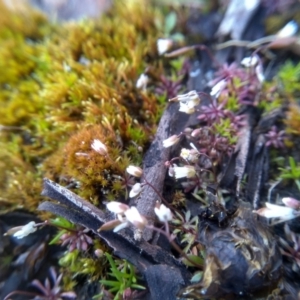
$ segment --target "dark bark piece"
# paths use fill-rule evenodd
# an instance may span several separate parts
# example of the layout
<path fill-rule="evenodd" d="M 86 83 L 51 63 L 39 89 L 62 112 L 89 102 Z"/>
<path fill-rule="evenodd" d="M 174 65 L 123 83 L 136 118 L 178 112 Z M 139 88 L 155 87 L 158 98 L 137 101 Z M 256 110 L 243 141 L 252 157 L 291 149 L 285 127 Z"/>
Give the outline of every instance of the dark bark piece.
<path fill-rule="evenodd" d="M 150 291 L 152 300 L 156 299 L 159 300 L 163 299 L 164 300 L 172 300 L 176 299 L 177 292 L 186 284 L 180 272 L 175 268 L 165 265 L 156 265 L 148 268 L 145 272 L 145 277 L 147 281 Z"/>
<path fill-rule="evenodd" d="M 253 154 L 248 175 L 249 178 L 247 183 L 246 194 L 247 201 L 251 202 L 254 209 L 258 209 L 259 205 L 261 191 L 263 186 L 266 171 L 265 167 L 265 163 L 267 158 L 267 151 L 265 145 L 265 139 L 263 135 L 259 135 L 257 139 L 253 150 Z"/>
<path fill-rule="evenodd" d="M 245 295 L 269 286 L 279 281 L 281 277 L 282 258 L 277 244 L 269 228 L 260 222 L 252 212 L 251 205 L 242 204 L 231 218 L 227 226 L 222 228 L 208 220 L 201 223 L 201 230 L 199 232 L 199 241 L 206 247 L 206 252 L 205 269 L 203 275 L 203 280 L 198 284 L 189 287 L 181 291 L 181 295 L 188 298 L 204 296 L 211 298 L 220 298 L 227 294 L 237 295 L 233 299 L 240 295 Z M 270 293 L 268 288 L 265 293 Z"/>
<path fill-rule="evenodd" d="M 105 222 L 105 215 L 101 210 L 97 208 L 87 201 L 83 199 L 74 193 L 60 185 L 44 177 L 44 183 L 43 190 L 41 194 L 42 196 L 46 196 L 50 198 L 58 201 L 71 208 L 77 209 L 81 209 L 86 212 L 90 214 L 102 222 Z"/>
<path fill-rule="evenodd" d="M 154 209 L 156 201 L 160 199 L 158 193 L 162 195 L 167 168 L 165 167 L 164 163 L 170 159 L 170 154 L 171 148 L 163 148 L 163 140 L 175 134 L 179 134 L 184 127 L 186 116 L 178 111 L 178 104 L 172 103 L 167 107 L 162 116 L 158 126 L 156 136 L 144 158 L 143 174 L 147 181 L 155 188 L 157 192 L 155 192 L 153 188 L 148 185 L 144 186 L 143 190 L 138 200 L 137 208 L 140 213 L 148 218 L 150 225 L 153 225 L 155 218 Z M 146 229 L 143 233 L 143 238 L 148 242 L 152 237 L 152 230 Z"/>

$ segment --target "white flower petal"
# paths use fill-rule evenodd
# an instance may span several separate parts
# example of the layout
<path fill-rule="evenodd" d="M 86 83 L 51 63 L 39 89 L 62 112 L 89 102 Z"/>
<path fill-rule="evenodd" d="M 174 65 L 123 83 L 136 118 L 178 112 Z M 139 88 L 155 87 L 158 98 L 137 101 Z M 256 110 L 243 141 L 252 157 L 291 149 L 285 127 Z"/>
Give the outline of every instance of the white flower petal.
<path fill-rule="evenodd" d="M 134 184 L 129 194 L 129 197 L 132 198 L 140 194 L 142 190 L 142 185 L 139 183 L 135 183 L 137 184 Z"/>
<path fill-rule="evenodd" d="M 108 203 L 107 202 L 106 206 L 108 210 L 116 214 L 121 214 L 125 212 L 125 211 L 129 209 L 129 208 L 130 207 L 125 204 L 115 201 L 112 201 Z"/>
<path fill-rule="evenodd" d="M 27 224 L 21 227 L 21 229 L 14 233 L 13 236 L 19 239 L 20 239 L 36 231 L 38 229 L 35 226 L 36 223 L 33 221 L 32 221 Z"/>
<path fill-rule="evenodd" d="M 195 112 L 195 108 L 193 107 L 191 107 L 187 104 L 180 102 L 180 104 L 179 111 L 182 112 L 186 113 L 187 114 L 191 114 Z"/>
<path fill-rule="evenodd" d="M 136 83 L 136 88 L 141 89 L 146 89 L 149 79 L 149 77 L 143 73 L 142 73 L 138 79 Z"/>
<path fill-rule="evenodd" d="M 140 214 L 136 207 L 133 206 L 125 212 L 124 213 L 128 222 L 132 223 L 135 226 L 139 228 L 144 228 L 144 227 L 147 223 L 146 219 Z"/>
<path fill-rule="evenodd" d="M 172 219 L 172 214 L 170 209 L 168 208 L 163 204 L 162 203 L 159 207 L 155 207 L 154 209 L 155 213 L 161 222 L 165 222 L 173 220 Z"/>
<path fill-rule="evenodd" d="M 241 61 L 241 65 L 242 65 L 248 68 L 251 67 L 252 67 L 256 66 L 259 62 L 259 57 L 257 55 L 253 55 L 255 56 L 246 57 Z"/>
<path fill-rule="evenodd" d="M 91 148 L 97 152 L 102 155 L 106 155 L 108 152 L 107 147 L 98 139 L 94 139 L 91 145 Z"/>
<path fill-rule="evenodd" d="M 297 212 L 293 209 L 289 207 L 281 206 L 273 204 L 267 202 L 265 203 L 266 207 L 260 209 L 254 212 L 264 217 L 269 218 L 280 218 L 285 220 L 289 220 L 294 218 L 297 217 Z"/>
<path fill-rule="evenodd" d="M 225 87 L 226 87 L 227 83 L 227 81 L 223 79 L 224 80 L 219 81 L 216 85 L 212 87 L 210 94 L 211 96 L 215 96 L 217 98 Z"/>
<path fill-rule="evenodd" d="M 124 222 L 116 226 L 113 230 L 113 232 L 117 232 L 129 226 L 129 222 Z"/>
<path fill-rule="evenodd" d="M 184 177 L 190 178 L 195 177 L 196 173 L 196 171 L 194 167 L 192 166 L 186 165 L 188 166 L 180 167 L 174 167 L 175 178 L 177 179 L 182 178 L 186 178 Z"/>
<path fill-rule="evenodd" d="M 165 53 L 169 50 L 170 50 L 173 44 L 173 41 L 170 39 L 158 39 L 157 42 L 157 48 L 159 55 L 163 55 Z"/>
<path fill-rule="evenodd" d="M 291 37 L 295 35 L 298 29 L 298 26 L 296 22 L 294 21 L 289 21 L 276 35 L 277 37 L 282 38 Z"/>
<path fill-rule="evenodd" d="M 176 135 L 174 135 L 168 138 L 163 141 L 163 147 L 167 148 L 172 146 L 178 143 L 180 139 L 180 137 Z"/>
<path fill-rule="evenodd" d="M 141 177 L 143 174 L 143 170 L 139 167 L 131 165 L 126 168 L 127 173 L 135 177 Z"/>

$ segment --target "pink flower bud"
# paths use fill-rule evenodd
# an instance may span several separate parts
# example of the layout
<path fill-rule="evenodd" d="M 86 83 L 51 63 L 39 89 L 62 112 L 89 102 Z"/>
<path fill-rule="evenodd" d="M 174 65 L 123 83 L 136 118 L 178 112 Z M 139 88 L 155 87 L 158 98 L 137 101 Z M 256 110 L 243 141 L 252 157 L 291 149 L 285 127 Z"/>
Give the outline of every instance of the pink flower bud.
<path fill-rule="evenodd" d="M 288 207 L 298 210 L 300 209 L 300 201 L 290 197 L 284 197 L 286 198 L 282 198 L 282 202 Z"/>

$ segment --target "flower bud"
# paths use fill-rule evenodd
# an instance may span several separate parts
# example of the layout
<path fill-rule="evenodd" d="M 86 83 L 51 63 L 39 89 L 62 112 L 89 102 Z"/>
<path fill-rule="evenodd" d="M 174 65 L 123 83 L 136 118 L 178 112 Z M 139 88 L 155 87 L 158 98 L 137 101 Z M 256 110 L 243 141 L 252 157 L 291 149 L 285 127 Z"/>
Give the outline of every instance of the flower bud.
<path fill-rule="evenodd" d="M 174 167 L 175 177 L 177 179 L 186 177 L 188 178 L 192 178 L 196 176 L 196 171 L 194 167 L 189 165 L 187 165 L 183 167 Z"/>
<path fill-rule="evenodd" d="M 155 213 L 160 221 L 163 222 L 167 222 L 172 220 L 172 214 L 170 209 L 168 208 L 163 204 L 157 204 L 154 209 Z"/>
<path fill-rule="evenodd" d="M 142 73 L 138 79 L 136 83 L 136 88 L 139 89 L 146 89 L 149 79 L 149 77 L 143 73 Z"/>
<path fill-rule="evenodd" d="M 142 189 L 142 185 L 139 183 L 135 183 L 137 184 L 134 184 L 129 194 L 130 199 L 131 198 L 135 197 L 141 193 Z"/>
<path fill-rule="evenodd" d="M 9 229 L 5 234 L 6 235 L 11 235 L 17 238 L 17 239 L 21 239 L 30 234 L 36 231 L 37 229 L 38 228 L 34 225 L 37 224 L 33 221 L 32 221 L 27 224 L 23 226 L 20 226 Z"/>
<path fill-rule="evenodd" d="M 91 148 L 97 152 L 102 155 L 106 155 L 108 152 L 107 148 L 100 140 L 96 139 L 94 139 L 91 145 Z"/>
<path fill-rule="evenodd" d="M 290 197 L 284 197 L 286 198 L 282 198 L 282 202 L 288 207 L 298 210 L 300 209 L 300 201 Z"/>
<path fill-rule="evenodd" d="M 106 206 L 108 210 L 116 214 L 121 214 L 125 212 L 125 211 L 129 209 L 129 205 L 128 207 L 127 205 L 116 201 L 113 201 L 108 203 L 107 202 Z"/>
<path fill-rule="evenodd" d="M 140 229 L 142 229 L 147 225 L 147 221 L 145 217 L 140 214 L 136 207 L 133 206 L 124 213 L 126 217 L 127 221 L 134 225 L 136 227 Z"/>
<path fill-rule="evenodd" d="M 163 39 L 161 38 L 157 40 L 157 48 L 159 55 L 163 55 L 165 53 L 169 50 L 170 50 L 173 44 L 173 41 L 170 39 Z"/>
<path fill-rule="evenodd" d="M 163 141 L 163 147 L 167 148 L 172 146 L 178 143 L 180 139 L 181 138 L 177 135 L 174 135 L 168 138 Z"/>
<path fill-rule="evenodd" d="M 135 177 L 141 177 L 143 174 L 143 170 L 139 167 L 131 165 L 126 168 L 127 173 Z"/>

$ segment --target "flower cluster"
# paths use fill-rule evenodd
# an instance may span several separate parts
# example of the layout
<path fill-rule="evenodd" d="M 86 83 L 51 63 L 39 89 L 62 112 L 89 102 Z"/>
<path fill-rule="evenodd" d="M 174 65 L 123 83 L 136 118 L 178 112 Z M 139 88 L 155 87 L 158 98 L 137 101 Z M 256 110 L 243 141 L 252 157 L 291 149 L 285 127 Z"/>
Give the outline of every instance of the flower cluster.
<path fill-rule="evenodd" d="M 107 209 L 112 212 L 116 214 L 117 218 L 117 219 L 106 223 L 101 227 L 100 227 L 99 231 L 102 230 L 107 230 L 113 228 L 114 228 L 113 232 L 117 232 L 127 227 L 131 224 L 140 229 L 142 229 L 147 225 L 147 221 L 145 217 L 140 214 L 136 207 L 132 206 L 133 207 L 129 207 L 128 205 L 118 202 L 114 201 L 107 203 Z"/>
<path fill-rule="evenodd" d="M 104 230 L 108 230 L 113 229 L 114 232 L 117 232 L 129 226 L 130 224 L 139 229 L 143 229 L 147 226 L 148 222 L 144 216 L 139 213 L 138 209 L 134 206 L 129 207 L 128 205 L 115 201 L 107 203 L 107 209 L 115 214 L 118 219 L 110 221 L 106 223 L 100 227 L 99 231 Z M 168 208 L 163 204 L 157 204 L 154 209 L 156 215 L 161 222 L 169 222 L 172 218 L 172 214 L 169 208 Z"/>

